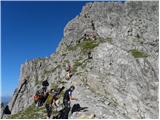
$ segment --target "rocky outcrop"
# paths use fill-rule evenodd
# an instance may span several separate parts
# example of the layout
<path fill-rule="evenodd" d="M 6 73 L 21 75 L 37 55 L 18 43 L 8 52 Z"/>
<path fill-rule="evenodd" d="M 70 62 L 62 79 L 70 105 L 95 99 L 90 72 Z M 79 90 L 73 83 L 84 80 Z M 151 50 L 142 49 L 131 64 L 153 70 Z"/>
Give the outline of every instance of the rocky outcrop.
<path fill-rule="evenodd" d="M 19 112 L 32 105 L 33 101 L 32 96 L 35 94 L 36 90 L 41 88 L 42 79 L 48 79 L 50 84 L 49 88 L 53 88 L 64 85 L 67 89 L 71 84 L 76 86 L 75 92 L 72 94 L 77 97 L 79 101 L 73 102 L 73 104 L 78 103 L 84 107 L 88 107 L 88 112 L 84 112 L 74 113 L 71 118 L 133 118 L 158 118 L 158 101 L 159 103 L 158 94 L 159 81 L 158 74 L 159 70 L 158 68 L 159 44 L 158 31 L 158 1 L 150 2 L 132 2 L 134 1 L 122 3 L 116 2 L 101 2 L 87 3 L 83 8 L 79 16 L 77 16 L 67 24 L 64 30 L 64 36 L 57 49 L 56 53 L 52 54 L 49 58 L 40 58 L 27 62 L 21 66 L 21 71 L 19 87 L 15 92 L 10 103 L 10 107 L 13 106 L 12 110 L 12 114 Z M 73 75 L 69 81 L 65 80 L 66 76 L 65 65 L 69 62 L 72 66 L 72 71 Z M 24 79 L 28 80 L 28 84 L 21 86 Z M 88 53 L 91 53 L 91 59 L 88 59 Z"/>
<path fill-rule="evenodd" d="M 3 117 L 3 115 L 4 105 L 5 104 L 1 103 L 0 116 L 1 120 Z"/>

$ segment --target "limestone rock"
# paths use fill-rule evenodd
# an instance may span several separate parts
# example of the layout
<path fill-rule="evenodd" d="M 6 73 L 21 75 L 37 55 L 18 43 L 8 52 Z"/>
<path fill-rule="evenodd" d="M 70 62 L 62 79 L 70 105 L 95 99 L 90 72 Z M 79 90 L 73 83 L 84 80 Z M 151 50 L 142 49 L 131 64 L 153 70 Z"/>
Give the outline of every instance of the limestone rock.
<path fill-rule="evenodd" d="M 55 86 L 65 86 L 67 88 L 74 84 L 76 88 L 73 95 L 77 97 L 79 101 L 73 102 L 73 104 L 77 102 L 82 106 L 87 107 L 89 112 L 79 112 L 73 114 L 72 118 L 93 118 L 94 114 L 97 118 L 114 119 L 118 118 L 125 119 L 123 118 L 130 119 L 130 118 L 139 119 L 145 118 L 156 119 L 159 117 L 158 98 L 158 93 L 159 81 L 158 74 L 159 70 L 158 65 L 159 48 L 158 27 L 158 1 L 130 1 L 126 2 L 99 2 L 87 3 L 82 9 L 81 13 L 68 23 L 64 29 L 64 35 L 55 53 L 47 58 L 38 58 L 24 63 L 21 67 L 20 82 L 10 102 L 10 106 L 12 109 L 12 114 L 22 111 L 34 103 L 32 97 L 38 89 L 41 89 L 41 84 L 44 79 L 48 79 L 50 84 L 48 88 L 55 88 Z M 68 82 L 65 78 L 66 74 L 65 67 L 68 62 L 72 65 L 72 71 L 73 75 Z M 29 83 L 25 86 L 21 86 L 25 77 Z M 92 59 L 88 59 L 88 53 L 91 52 Z"/>

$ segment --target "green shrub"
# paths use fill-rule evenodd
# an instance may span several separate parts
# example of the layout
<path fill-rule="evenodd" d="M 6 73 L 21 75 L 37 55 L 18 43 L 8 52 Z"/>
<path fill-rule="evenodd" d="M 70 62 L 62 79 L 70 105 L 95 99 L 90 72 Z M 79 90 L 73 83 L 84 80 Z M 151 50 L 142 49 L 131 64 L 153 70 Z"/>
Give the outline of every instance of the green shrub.
<path fill-rule="evenodd" d="M 76 45 L 77 46 L 72 46 L 68 47 L 68 51 L 72 51 L 76 50 L 78 46 Z"/>
<path fill-rule="evenodd" d="M 77 72 L 77 68 L 82 65 L 82 64 L 83 63 L 78 60 L 76 60 L 73 66 L 72 71 L 73 73 Z"/>
<path fill-rule="evenodd" d="M 58 82 L 61 84 L 66 84 L 67 82 L 62 80 Z"/>
<path fill-rule="evenodd" d="M 35 80 L 35 85 L 37 85 L 41 84 L 41 81 L 38 81 L 38 79 Z"/>
<path fill-rule="evenodd" d="M 57 60 L 56 59 L 56 56 L 54 55 L 49 58 L 53 61 Z"/>
<path fill-rule="evenodd" d="M 132 57 L 133 56 L 136 58 L 143 58 L 148 57 L 148 55 L 142 51 L 136 50 L 138 49 L 135 49 L 131 50 Z"/>
<path fill-rule="evenodd" d="M 112 43 L 112 41 L 113 41 L 111 37 L 107 37 L 106 40 L 107 42 Z"/>
<path fill-rule="evenodd" d="M 66 55 L 66 53 L 64 53 L 61 55 L 65 57 Z"/>
<path fill-rule="evenodd" d="M 78 66 L 77 67 L 82 65 L 82 63 L 81 62 L 77 60 L 74 64 L 74 66 Z"/>
<path fill-rule="evenodd" d="M 64 63 L 69 63 L 69 60 L 64 60 Z"/>
<path fill-rule="evenodd" d="M 62 67 L 66 69 L 66 64 L 71 62 L 68 61 L 70 60 L 64 60 L 63 65 L 62 63 Z"/>
<path fill-rule="evenodd" d="M 81 52 L 86 52 L 88 50 L 94 49 L 96 47 L 101 43 L 105 42 L 112 43 L 112 41 L 113 41 L 111 37 L 107 37 L 106 39 L 100 38 L 95 39 L 97 40 L 93 40 L 89 38 L 90 39 L 83 39 L 83 41 L 82 42 L 77 44 L 73 46 L 69 46 L 67 49 L 67 50 L 72 51 L 77 50 L 75 49 L 79 48 L 83 51 Z"/>
<path fill-rule="evenodd" d="M 84 41 L 79 44 L 80 49 L 81 47 L 82 52 L 87 52 L 85 51 L 89 50 L 93 49 L 99 45 L 99 42 L 95 40 L 87 39 L 84 40 Z"/>
<path fill-rule="evenodd" d="M 61 65 L 59 63 L 55 68 L 48 70 L 45 69 L 44 71 L 45 72 L 43 73 L 48 75 L 54 72 L 56 69 L 61 67 Z"/>
<path fill-rule="evenodd" d="M 22 111 L 17 113 L 10 116 L 9 115 L 9 119 L 36 119 L 37 118 L 38 120 L 38 117 L 44 118 L 43 117 L 42 115 L 37 113 L 39 111 L 36 109 L 34 104 L 33 104 L 27 108 L 26 109 Z"/>
<path fill-rule="evenodd" d="M 77 71 L 77 66 L 73 66 L 72 71 L 72 73 L 76 73 Z"/>
<path fill-rule="evenodd" d="M 89 39 L 83 39 L 83 41 L 82 42 L 77 44 L 78 45 L 68 47 L 69 52 L 70 51 L 73 51 L 77 49 L 78 48 L 79 48 L 83 51 L 82 52 L 88 51 L 86 50 L 90 50 L 98 46 L 100 42 L 100 41 Z"/>

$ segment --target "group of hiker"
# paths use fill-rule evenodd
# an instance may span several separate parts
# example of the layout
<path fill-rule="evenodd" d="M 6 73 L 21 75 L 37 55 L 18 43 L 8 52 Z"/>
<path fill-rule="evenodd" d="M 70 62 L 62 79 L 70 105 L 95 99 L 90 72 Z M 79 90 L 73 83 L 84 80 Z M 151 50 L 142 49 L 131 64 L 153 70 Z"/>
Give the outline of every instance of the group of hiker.
<path fill-rule="evenodd" d="M 34 97 L 34 101 L 37 107 L 45 107 L 47 114 L 47 119 L 50 119 L 51 117 L 52 112 L 52 108 L 55 108 L 55 110 L 58 106 L 56 101 L 58 100 L 61 93 L 65 88 L 64 86 L 60 88 L 55 89 L 57 90 L 51 89 L 48 91 L 47 87 L 49 86 L 48 80 L 46 80 L 42 82 L 42 89 L 38 90 L 35 95 Z M 77 100 L 77 98 L 72 97 L 72 92 L 73 92 L 75 88 L 76 87 L 72 86 L 70 88 L 65 91 L 63 98 L 63 107 L 64 105 L 63 111 L 59 116 L 58 118 L 61 119 L 68 119 L 68 115 L 71 109 L 71 100 Z"/>
<path fill-rule="evenodd" d="M 55 110 L 58 106 L 57 101 L 59 98 L 61 93 L 65 88 L 64 86 L 60 88 L 54 89 L 52 89 L 48 90 L 49 83 L 47 79 L 42 82 L 42 86 L 41 89 L 38 90 L 33 97 L 35 104 L 37 108 L 40 107 L 45 107 L 47 114 L 47 119 L 50 119 L 52 114 L 52 109 L 55 108 Z M 71 100 L 79 100 L 76 98 L 72 97 L 72 93 L 75 89 L 75 85 L 74 87 L 73 85 L 64 92 L 63 101 L 63 109 L 59 111 L 59 114 L 54 118 L 63 119 L 68 119 L 68 116 L 70 112 L 71 111 L 73 112 L 75 108 L 78 108 L 80 111 L 80 105 L 78 104 L 74 105 L 72 109 L 72 111 L 71 108 Z M 69 80 L 72 76 L 72 69 L 70 63 L 66 64 L 66 80 Z M 20 92 L 23 86 L 27 87 L 28 81 L 28 79 L 24 79 L 22 83 L 21 84 L 20 88 L 18 89 L 18 93 Z M 88 57 L 91 57 L 91 53 L 90 52 Z M 12 104 L 11 111 L 13 106 Z M 11 113 L 11 112 L 9 113 L 10 115 Z M 8 114 L 8 112 L 6 113 Z M 18 94 L 17 95 L 18 97 Z M 8 109 L 9 111 L 9 108 Z"/>
<path fill-rule="evenodd" d="M 47 114 L 47 119 L 51 118 L 52 113 L 52 109 L 55 108 L 55 110 L 58 106 L 57 101 L 59 98 L 61 93 L 65 88 L 64 86 L 60 88 L 54 89 L 47 90 L 49 89 L 47 89 L 49 85 L 48 81 L 47 79 L 42 82 L 42 88 L 36 92 L 35 97 L 34 95 L 34 100 L 37 107 L 45 107 Z M 70 112 L 71 111 L 73 112 L 75 110 L 71 110 L 71 99 L 72 100 L 79 100 L 76 98 L 72 97 L 72 92 L 73 92 L 75 88 L 76 87 L 72 85 L 71 87 L 64 92 L 63 101 L 63 109 L 59 111 L 59 115 L 56 115 L 58 116 L 54 118 L 63 119 L 68 119 L 68 116 Z M 66 65 L 66 80 L 69 80 L 72 76 L 72 71 L 71 64 L 69 63 L 67 64 Z M 80 104 L 76 105 L 73 107 L 77 106 L 79 106 L 75 108 L 80 108 Z"/>

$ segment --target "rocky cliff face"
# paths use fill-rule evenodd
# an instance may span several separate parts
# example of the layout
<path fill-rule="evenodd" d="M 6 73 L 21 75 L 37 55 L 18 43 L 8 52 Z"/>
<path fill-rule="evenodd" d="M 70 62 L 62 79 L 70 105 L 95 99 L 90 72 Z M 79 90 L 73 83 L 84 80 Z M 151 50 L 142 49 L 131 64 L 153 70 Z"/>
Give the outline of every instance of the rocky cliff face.
<path fill-rule="evenodd" d="M 56 86 L 60 86 L 64 85 L 67 89 L 71 85 L 75 85 L 76 89 L 72 95 L 77 97 L 78 101 L 72 103 L 78 103 L 83 107 L 88 107 L 88 111 L 84 112 L 74 113 L 70 118 L 82 118 L 86 115 L 98 118 L 158 118 L 158 114 L 159 110 L 158 105 L 159 100 L 158 95 L 159 80 L 158 75 L 159 70 L 158 67 L 159 45 L 158 30 L 158 22 L 159 18 L 158 13 L 158 1 L 153 2 L 127 2 L 123 3 L 111 2 L 101 2 L 87 3 L 83 8 L 79 16 L 77 16 L 67 24 L 64 30 L 64 35 L 57 49 L 56 53 L 52 54 L 49 58 L 40 59 L 40 58 L 24 63 L 21 67 L 20 83 L 10 102 L 10 108 L 12 108 L 12 114 L 22 111 L 33 103 L 33 96 L 37 90 L 41 88 L 42 79 L 48 79 L 50 84 L 48 88 L 53 88 Z M 72 66 L 72 71 L 73 75 L 69 81 L 65 80 L 66 76 L 65 65 L 69 62 Z M 20 85 L 25 77 L 28 81 L 28 84 L 23 86 Z M 92 58 L 88 59 L 88 54 L 89 52 Z"/>

